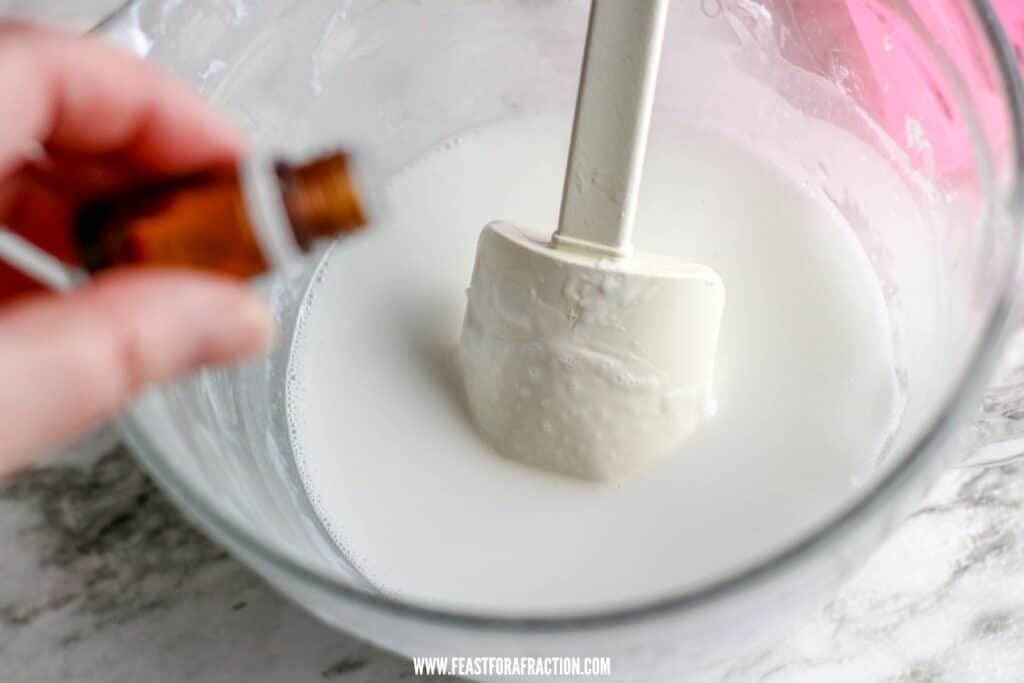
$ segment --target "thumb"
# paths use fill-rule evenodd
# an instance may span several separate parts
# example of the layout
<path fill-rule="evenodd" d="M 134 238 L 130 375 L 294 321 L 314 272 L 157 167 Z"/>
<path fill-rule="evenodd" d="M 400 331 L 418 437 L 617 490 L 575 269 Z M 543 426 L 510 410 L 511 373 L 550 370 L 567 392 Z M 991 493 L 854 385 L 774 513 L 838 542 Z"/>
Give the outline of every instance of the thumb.
<path fill-rule="evenodd" d="M 27 463 L 33 454 L 68 440 L 115 413 L 144 386 L 169 379 L 201 365 L 220 363 L 251 355 L 267 345 L 271 322 L 265 309 L 243 284 L 215 277 L 188 273 L 127 270 L 101 277 L 80 290 L 66 296 L 46 295 L 27 298 L 0 311 L 0 412 L 4 424 L 0 437 L 0 477 Z"/>

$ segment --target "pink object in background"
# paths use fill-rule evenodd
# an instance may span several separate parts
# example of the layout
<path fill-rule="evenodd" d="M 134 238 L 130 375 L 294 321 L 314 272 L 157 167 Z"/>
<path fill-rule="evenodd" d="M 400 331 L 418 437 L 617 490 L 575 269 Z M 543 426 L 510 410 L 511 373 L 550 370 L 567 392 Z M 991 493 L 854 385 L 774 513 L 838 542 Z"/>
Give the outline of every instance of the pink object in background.
<path fill-rule="evenodd" d="M 908 154 L 914 164 L 931 174 L 953 176 L 971 169 L 971 150 L 954 91 L 940 64 L 911 22 L 919 22 L 959 70 L 976 105 L 981 125 L 994 142 L 1004 137 L 1009 145 L 1009 127 L 999 103 L 1000 93 L 981 47 L 967 30 L 966 2 L 960 0 L 770 0 L 778 16 L 796 28 L 797 40 L 783 48 L 786 56 L 795 63 L 839 82 Z M 1024 66 L 1024 0 L 994 0 L 993 5 L 1016 52 L 1018 62 Z"/>
<path fill-rule="evenodd" d="M 896 11 L 872 0 L 850 0 L 851 16 L 875 73 L 884 75 L 880 117 L 890 132 L 926 170 L 942 175 L 955 174 L 970 163 L 971 153 L 953 88 L 921 38 Z M 990 74 L 975 50 L 977 46 L 966 32 L 961 3 L 926 0 L 910 0 L 909 4 L 949 57 L 962 71 L 968 88 L 978 104 L 980 121 L 985 130 L 996 131 L 1007 126 L 1000 119 L 998 84 L 991 81 Z M 995 3 L 1005 28 L 1018 49 L 1024 39 L 1024 3 L 1019 0 L 1001 0 Z"/>

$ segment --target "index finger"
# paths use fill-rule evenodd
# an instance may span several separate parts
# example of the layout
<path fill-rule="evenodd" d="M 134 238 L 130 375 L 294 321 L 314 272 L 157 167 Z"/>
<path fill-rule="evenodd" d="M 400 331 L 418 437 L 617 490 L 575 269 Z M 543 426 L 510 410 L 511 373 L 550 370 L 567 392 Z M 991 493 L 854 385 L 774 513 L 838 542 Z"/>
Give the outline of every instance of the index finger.
<path fill-rule="evenodd" d="M 0 83 L 11 96 L 0 99 L 0 178 L 9 173 L 22 162 L 28 144 L 39 143 L 49 150 L 65 154 L 103 157 L 115 156 L 149 171 L 170 173 L 192 170 L 235 158 L 243 146 L 241 135 L 188 87 L 154 67 L 97 38 L 77 36 L 55 29 L 17 22 L 0 22 Z"/>

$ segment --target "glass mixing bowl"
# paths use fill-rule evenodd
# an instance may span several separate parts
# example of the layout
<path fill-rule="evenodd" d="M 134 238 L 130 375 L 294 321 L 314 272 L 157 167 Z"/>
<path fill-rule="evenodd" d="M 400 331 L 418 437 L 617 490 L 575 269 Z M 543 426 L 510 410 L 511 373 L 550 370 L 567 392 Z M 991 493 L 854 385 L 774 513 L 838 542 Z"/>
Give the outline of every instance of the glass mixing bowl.
<path fill-rule="evenodd" d="M 124 431 L 145 467 L 197 524 L 281 591 L 324 621 L 405 655 L 611 655 L 615 674 L 632 680 L 700 677 L 773 639 L 802 613 L 822 603 L 921 497 L 939 472 L 965 452 L 963 421 L 975 411 L 1009 322 L 1019 258 L 1024 117 L 1014 58 L 992 11 L 982 0 L 826 0 L 679 0 L 673 5 L 659 83 L 656 117 L 678 118 L 754 145 L 836 208 L 871 260 L 890 310 L 906 403 L 885 454 L 870 454 L 858 485 L 822 519 L 809 520 L 805 533 L 737 573 L 645 603 L 574 614 L 540 614 L 526 618 L 438 609 L 404 602 L 375 591 L 348 562 L 325 532 L 309 504 L 292 456 L 285 398 L 289 352 L 303 295 L 317 271 L 314 261 L 303 271 L 260 281 L 281 327 L 277 345 L 265 360 L 206 372 L 144 395 L 124 419 Z M 563 0 L 481 1 L 323 0 L 139 0 L 109 19 L 102 28 L 110 37 L 185 78 L 261 142 L 298 154 L 346 140 L 371 151 L 382 174 L 389 174 L 451 135 L 506 117 L 545 112 L 571 114 L 586 22 L 586 3 Z"/>

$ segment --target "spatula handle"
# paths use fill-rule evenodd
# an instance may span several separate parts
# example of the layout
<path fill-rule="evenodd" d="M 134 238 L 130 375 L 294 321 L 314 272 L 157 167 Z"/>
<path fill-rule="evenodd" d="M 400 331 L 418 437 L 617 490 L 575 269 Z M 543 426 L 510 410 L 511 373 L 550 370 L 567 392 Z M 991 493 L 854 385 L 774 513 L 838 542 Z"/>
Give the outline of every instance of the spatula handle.
<path fill-rule="evenodd" d="M 626 256 L 632 251 L 631 238 L 669 0 L 593 0 L 591 10 L 558 228 L 552 238 L 553 245 L 613 256 Z"/>

